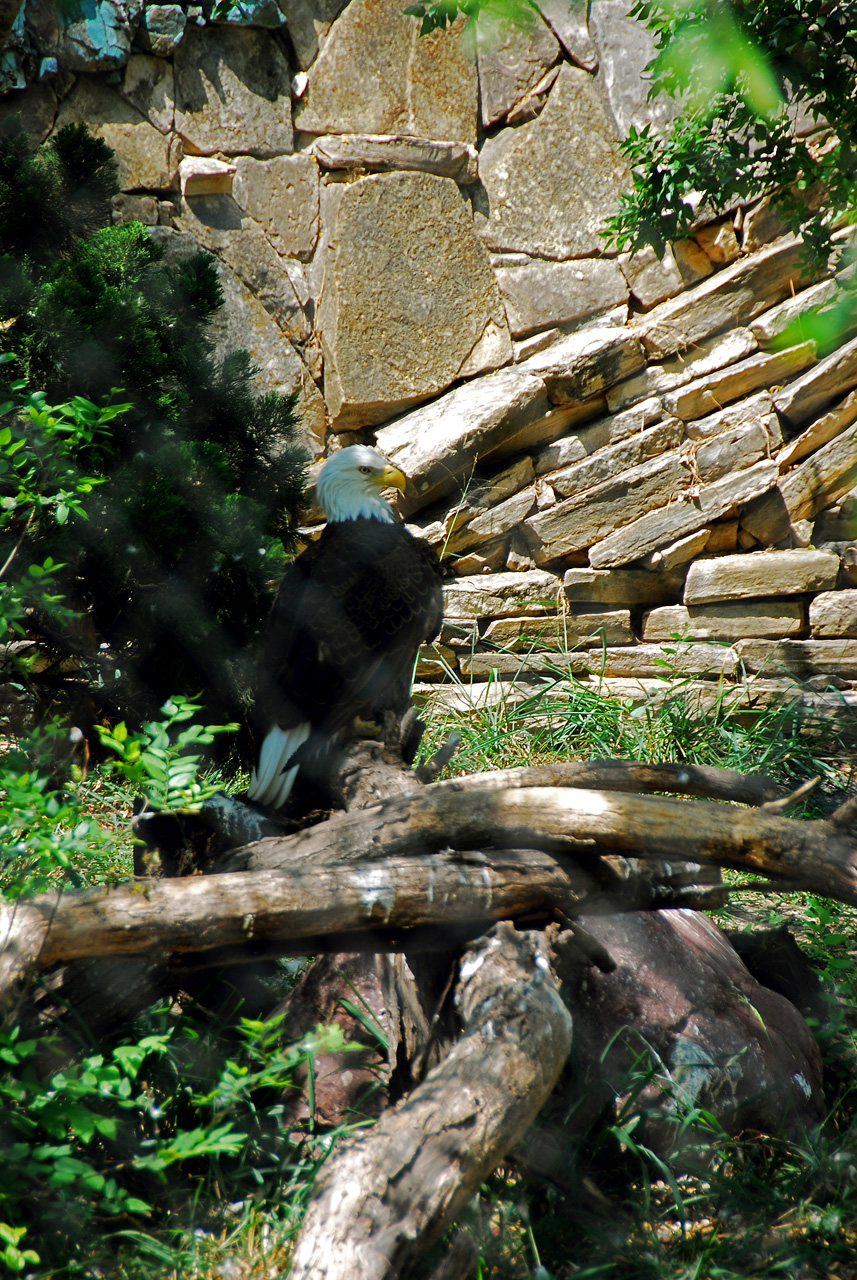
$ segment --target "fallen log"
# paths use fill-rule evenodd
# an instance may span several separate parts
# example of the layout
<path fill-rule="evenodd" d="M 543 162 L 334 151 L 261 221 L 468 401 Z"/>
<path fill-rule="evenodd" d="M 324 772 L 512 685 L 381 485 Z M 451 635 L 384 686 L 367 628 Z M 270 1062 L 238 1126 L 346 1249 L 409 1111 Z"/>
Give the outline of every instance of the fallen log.
<path fill-rule="evenodd" d="M 543 938 L 537 933 L 517 933 L 510 924 L 500 924 L 462 961 L 456 1002 L 463 1026 L 461 1035 L 447 1056 L 399 1106 L 385 1113 L 371 1130 L 337 1151 L 316 1182 L 288 1272 L 295 1280 L 401 1280 L 473 1196 L 500 1158 L 523 1136 L 549 1094 L 570 1052 L 572 1025 L 548 961 Z"/>

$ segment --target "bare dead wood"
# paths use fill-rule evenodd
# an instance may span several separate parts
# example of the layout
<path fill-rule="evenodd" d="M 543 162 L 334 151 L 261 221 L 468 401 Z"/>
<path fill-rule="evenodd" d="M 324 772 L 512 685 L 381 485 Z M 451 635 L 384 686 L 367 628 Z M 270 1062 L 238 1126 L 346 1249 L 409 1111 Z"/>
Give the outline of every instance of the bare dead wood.
<path fill-rule="evenodd" d="M 702 800 L 679 801 L 664 797 L 557 787 L 455 791 L 442 782 L 409 797 L 398 797 L 361 813 L 339 816 L 282 840 L 263 840 L 234 853 L 228 863 L 234 869 L 259 870 L 301 865 L 322 857 L 350 865 L 383 856 L 422 855 L 437 847 L 459 849 L 513 846 L 581 856 L 612 855 L 677 862 L 693 861 L 749 871 L 782 880 L 784 889 L 806 889 L 850 903 L 857 902 L 857 840 L 828 821 L 805 822 Z"/>
<path fill-rule="evenodd" d="M 536 850 L 473 851 L 375 860 L 370 866 L 344 866 L 339 861 L 243 873 L 138 882 L 129 887 L 46 894 L 0 908 L 0 994 L 25 974 L 84 957 L 157 955 L 190 958 L 191 968 L 255 960 L 266 954 L 301 954 L 332 950 L 453 950 L 481 934 L 497 920 L 535 917 L 546 923 L 557 912 L 638 909 L 658 905 L 714 905 L 723 900 L 719 885 L 706 886 L 680 867 L 677 873 L 659 865 L 643 867 L 622 859 L 582 866 L 574 860 Z M 671 876 L 675 883 L 675 894 L 668 892 Z"/>
<path fill-rule="evenodd" d="M 571 1049 L 571 1020 L 547 961 L 543 939 L 536 933 L 520 933 L 502 923 L 464 960 L 456 998 L 464 1033 L 441 1064 L 396 1108 L 384 1114 L 371 1131 L 335 1153 L 317 1181 L 296 1246 L 289 1275 L 298 1280 L 402 1280 L 472 1196 L 486 1175 L 525 1132 L 548 1096 Z"/>

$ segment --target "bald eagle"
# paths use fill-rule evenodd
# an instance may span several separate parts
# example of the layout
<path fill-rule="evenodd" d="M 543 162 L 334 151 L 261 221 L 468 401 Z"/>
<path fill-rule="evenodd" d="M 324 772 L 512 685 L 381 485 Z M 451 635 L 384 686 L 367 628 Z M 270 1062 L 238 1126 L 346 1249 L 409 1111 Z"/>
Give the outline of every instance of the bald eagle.
<path fill-rule="evenodd" d="M 375 448 L 356 444 L 333 455 L 320 469 L 316 494 L 328 520 L 322 534 L 289 566 L 263 635 L 257 684 L 257 727 L 261 745 L 247 792 L 248 798 L 271 809 L 283 806 L 301 769 L 312 775 L 354 718 L 377 721 L 387 709 L 401 714 L 408 707 L 416 654 L 421 644 L 436 637 L 442 621 L 441 571 L 437 555 L 427 542 L 415 537 L 398 522 L 380 490 L 394 486 L 404 491 L 405 477 Z"/>

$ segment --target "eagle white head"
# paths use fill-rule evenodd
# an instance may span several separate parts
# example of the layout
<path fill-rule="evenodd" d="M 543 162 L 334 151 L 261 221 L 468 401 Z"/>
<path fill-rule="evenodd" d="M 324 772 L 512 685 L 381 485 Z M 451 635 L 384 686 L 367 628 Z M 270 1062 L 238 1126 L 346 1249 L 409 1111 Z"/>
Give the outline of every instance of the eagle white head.
<path fill-rule="evenodd" d="M 404 492 L 406 482 L 404 474 L 389 462 L 378 449 L 364 445 L 354 445 L 341 450 L 325 462 L 319 473 L 316 488 L 318 500 L 329 521 L 339 522 L 361 518 L 369 518 L 388 523 L 394 523 L 393 511 L 381 495 L 381 489 L 395 487 Z"/>

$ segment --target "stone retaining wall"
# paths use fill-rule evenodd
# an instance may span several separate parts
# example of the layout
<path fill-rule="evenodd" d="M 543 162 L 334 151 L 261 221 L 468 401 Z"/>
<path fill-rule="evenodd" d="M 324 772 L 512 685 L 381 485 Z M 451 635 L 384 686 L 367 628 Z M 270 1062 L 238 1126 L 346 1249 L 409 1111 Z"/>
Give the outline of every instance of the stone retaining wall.
<path fill-rule="evenodd" d="M 704 699 L 728 683 L 742 698 L 778 696 L 800 676 L 802 700 L 848 706 L 857 700 L 857 330 L 850 271 L 834 256 L 825 272 L 813 271 L 766 201 L 713 216 L 663 257 L 607 254 L 600 233 L 629 177 L 615 143 L 632 125 L 661 122 L 668 107 L 647 103 L 642 70 L 651 53 L 647 33 L 628 17 L 629 0 L 592 0 L 590 7 L 538 0 L 532 24 L 468 46 L 458 25 L 422 39 L 400 0 L 250 0 L 212 24 L 201 7 L 98 0 L 78 22 L 52 0 L 27 0 L 0 64 L 0 115 L 18 110 L 37 141 L 71 121 L 83 120 L 117 151 L 122 187 L 114 217 L 145 221 L 173 259 L 203 247 L 215 255 L 227 302 L 215 333 L 221 348 L 246 347 L 257 363 L 259 388 L 298 392 L 303 435 L 315 458 L 340 442 L 373 439 L 412 479 L 402 515 L 445 554 L 451 573 L 443 637 L 420 663 L 421 682 L 461 680 L 443 696 L 473 700 L 518 696 L 546 672 L 568 669 L 636 699 L 664 690 L 664 656 Z M 830 320 L 827 347 L 806 338 L 817 315 Z"/>

